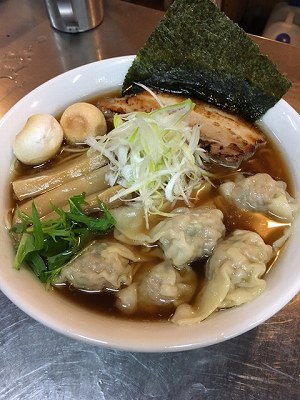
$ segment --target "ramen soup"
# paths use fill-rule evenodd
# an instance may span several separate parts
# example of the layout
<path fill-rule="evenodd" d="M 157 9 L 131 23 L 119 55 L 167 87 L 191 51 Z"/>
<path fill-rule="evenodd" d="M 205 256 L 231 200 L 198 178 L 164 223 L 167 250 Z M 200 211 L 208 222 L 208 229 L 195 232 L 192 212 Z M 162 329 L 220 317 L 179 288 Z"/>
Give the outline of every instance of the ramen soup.
<path fill-rule="evenodd" d="M 23 156 L 19 143 L 12 182 L 12 206 L 8 223 L 16 252 L 16 267 L 27 264 L 47 288 L 85 308 L 114 316 L 138 319 L 168 319 L 173 323 L 182 325 L 200 322 L 213 313 L 231 307 L 241 306 L 257 297 L 265 289 L 267 272 L 274 265 L 290 234 L 294 218 L 298 210 L 287 166 L 276 144 L 268 137 L 261 142 L 252 156 L 245 155 L 244 160 L 234 167 L 213 157 L 208 150 L 200 147 L 201 125 L 188 123 L 188 117 L 193 110 L 193 102 L 187 100 L 149 112 L 136 111 L 125 114 L 115 114 L 112 127 L 111 113 L 100 112 L 97 99 L 87 103 L 77 103 L 67 108 L 55 121 L 60 135 L 58 147 L 50 157 L 35 163 L 20 161 Z M 17 135 L 42 129 L 38 118 Z M 213 111 L 209 116 L 215 124 Z"/>

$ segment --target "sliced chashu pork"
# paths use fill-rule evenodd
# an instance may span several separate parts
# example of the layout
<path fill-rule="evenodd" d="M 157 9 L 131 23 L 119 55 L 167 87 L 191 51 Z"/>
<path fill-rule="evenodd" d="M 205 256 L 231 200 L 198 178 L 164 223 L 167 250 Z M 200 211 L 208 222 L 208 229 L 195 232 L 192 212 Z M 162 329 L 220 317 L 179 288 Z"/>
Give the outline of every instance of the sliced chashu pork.
<path fill-rule="evenodd" d="M 200 146 L 206 149 L 211 159 L 226 166 L 235 167 L 239 166 L 244 159 L 247 159 L 253 155 L 258 145 L 265 143 L 265 136 L 256 127 L 236 116 L 223 111 L 212 105 L 192 99 L 196 106 L 186 120 L 191 126 L 196 124 L 200 126 Z M 98 106 L 106 116 L 110 113 L 118 113 L 122 114 L 137 111 L 149 112 L 160 107 L 158 103 L 152 95 L 147 92 L 143 92 L 138 94 L 119 98 L 103 98 L 99 100 Z M 157 95 L 164 106 L 169 105 L 183 101 L 185 98 L 175 95 L 163 93 Z"/>

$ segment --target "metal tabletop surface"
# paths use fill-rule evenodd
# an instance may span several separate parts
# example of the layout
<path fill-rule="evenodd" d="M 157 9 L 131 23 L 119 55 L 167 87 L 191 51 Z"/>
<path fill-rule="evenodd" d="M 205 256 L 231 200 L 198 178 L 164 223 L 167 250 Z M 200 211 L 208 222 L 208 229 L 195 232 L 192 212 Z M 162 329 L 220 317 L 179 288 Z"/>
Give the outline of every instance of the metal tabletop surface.
<path fill-rule="evenodd" d="M 135 353 L 97 347 L 65 337 L 45 327 L 22 312 L 0 292 L 0 400 L 35 399 L 103 399 L 107 400 L 126 399 L 176 399 L 241 400 L 245 399 L 262 400 L 295 400 L 300 398 L 299 367 L 299 315 L 300 295 L 296 296 L 292 301 L 273 317 L 256 328 L 238 337 L 208 348 L 171 353 Z M 87 63 L 111 57 L 136 53 L 162 16 L 162 12 L 116 0 L 105 0 L 105 18 L 100 26 L 88 32 L 73 34 L 58 32 L 50 27 L 43 0 L 0 0 L 0 116 L 27 93 L 42 83 L 62 72 Z M 300 49 L 264 39 L 253 37 L 261 49 L 273 59 L 280 69 L 293 82 L 293 86 L 284 98 L 299 112 L 300 108 Z"/>

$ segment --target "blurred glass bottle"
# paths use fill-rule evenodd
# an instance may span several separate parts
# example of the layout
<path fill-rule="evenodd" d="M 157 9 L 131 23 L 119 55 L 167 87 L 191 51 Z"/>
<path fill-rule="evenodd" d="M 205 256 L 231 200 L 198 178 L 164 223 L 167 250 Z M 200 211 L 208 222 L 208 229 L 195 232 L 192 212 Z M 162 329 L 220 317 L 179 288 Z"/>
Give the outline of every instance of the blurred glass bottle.
<path fill-rule="evenodd" d="M 281 2 L 276 5 L 273 10 L 267 22 L 262 35 L 267 38 L 282 42 L 287 43 L 298 46 L 300 46 L 300 0 L 291 0 L 287 2 Z"/>

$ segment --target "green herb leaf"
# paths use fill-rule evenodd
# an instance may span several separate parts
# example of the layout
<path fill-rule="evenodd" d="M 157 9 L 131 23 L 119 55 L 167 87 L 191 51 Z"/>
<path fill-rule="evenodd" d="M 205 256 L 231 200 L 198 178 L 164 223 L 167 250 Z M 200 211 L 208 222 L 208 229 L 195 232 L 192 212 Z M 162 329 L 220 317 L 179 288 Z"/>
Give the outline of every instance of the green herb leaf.
<path fill-rule="evenodd" d="M 30 257 L 29 261 L 29 265 L 33 271 L 36 276 L 43 282 L 46 282 L 46 278 L 45 273 L 47 271 L 47 267 L 45 262 L 38 252 L 33 252 Z"/>
<path fill-rule="evenodd" d="M 15 260 L 15 266 L 18 270 L 25 261 L 28 264 L 36 276 L 44 283 L 50 284 L 55 277 L 66 263 L 91 241 L 99 236 L 105 234 L 113 228 L 115 222 L 114 219 L 102 202 L 98 198 L 98 202 L 101 212 L 98 218 L 93 217 L 85 214 L 81 207 L 86 204 L 84 193 L 69 198 L 69 205 L 70 211 L 66 212 L 60 208 L 53 205 L 52 206 L 58 217 L 53 219 L 44 221 L 40 220 L 34 201 L 32 204 L 32 216 L 18 211 L 18 217 L 20 221 L 13 226 L 10 231 L 12 237 L 17 243 L 17 250 Z"/>
<path fill-rule="evenodd" d="M 106 208 L 103 203 L 98 200 L 98 203 L 104 214 L 104 218 L 95 218 L 87 216 L 82 210 L 80 206 L 86 203 L 84 199 L 83 195 L 73 197 L 69 200 L 70 210 L 67 214 L 67 218 L 71 219 L 71 220 L 84 225 L 89 229 L 96 232 L 103 231 L 105 232 L 113 227 L 114 223 L 114 219 L 113 218 Z"/>
<path fill-rule="evenodd" d="M 17 249 L 17 253 L 15 258 L 15 262 L 14 264 L 15 268 L 20 269 L 20 268 L 22 264 L 29 254 L 35 251 L 35 247 L 34 238 L 32 234 L 25 232 L 24 232 L 22 236 L 19 244 Z"/>
<path fill-rule="evenodd" d="M 32 206 L 32 217 L 33 233 L 35 250 L 37 251 L 42 249 L 44 244 L 44 235 L 40 219 L 35 205 L 33 201 Z"/>

